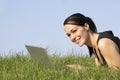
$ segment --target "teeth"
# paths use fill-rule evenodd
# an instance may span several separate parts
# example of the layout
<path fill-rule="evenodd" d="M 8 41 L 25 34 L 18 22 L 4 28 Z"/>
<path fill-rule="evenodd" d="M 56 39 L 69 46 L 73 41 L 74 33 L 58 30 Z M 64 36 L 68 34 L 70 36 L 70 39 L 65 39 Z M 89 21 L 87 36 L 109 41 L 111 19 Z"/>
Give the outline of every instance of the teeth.
<path fill-rule="evenodd" d="M 80 37 L 78 37 L 75 39 L 75 43 L 78 44 L 80 39 Z"/>

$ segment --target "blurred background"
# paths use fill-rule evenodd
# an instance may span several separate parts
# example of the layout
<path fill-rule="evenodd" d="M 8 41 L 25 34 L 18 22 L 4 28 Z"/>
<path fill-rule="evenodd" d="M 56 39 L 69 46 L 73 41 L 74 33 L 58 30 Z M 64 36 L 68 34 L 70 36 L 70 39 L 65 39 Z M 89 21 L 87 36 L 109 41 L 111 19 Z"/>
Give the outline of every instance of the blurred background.
<path fill-rule="evenodd" d="M 83 55 L 88 55 L 88 51 L 86 47 L 87 46 L 80 47 L 70 41 L 69 39 L 66 35 L 63 28 L 63 23 L 65 19 L 69 16 L 74 13 L 81 13 L 93 19 L 98 29 L 98 32 L 100 32 L 108 30 L 112 30 L 113 32 L 116 36 L 120 37 L 120 19 L 120 0 L 94 0 L 90 1 L 86 0 L 0 0 L 0 54 L 3 55 L 10 55 L 10 53 L 15 52 L 21 52 L 26 55 L 27 53 L 25 46 L 26 45 L 31 45 L 46 48 L 48 48 L 49 54 L 57 53 L 62 55 L 67 54 L 72 51 L 75 51 L 74 54 L 80 53 Z"/>

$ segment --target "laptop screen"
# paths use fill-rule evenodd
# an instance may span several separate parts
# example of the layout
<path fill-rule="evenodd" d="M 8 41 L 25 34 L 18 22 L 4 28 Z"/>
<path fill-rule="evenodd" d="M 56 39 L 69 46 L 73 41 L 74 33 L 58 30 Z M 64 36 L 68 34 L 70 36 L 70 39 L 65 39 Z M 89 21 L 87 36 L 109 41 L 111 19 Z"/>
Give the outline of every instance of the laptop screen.
<path fill-rule="evenodd" d="M 53 67 L 53 65 L 49 58 L 49 55 L 48 57 L 46 49 L 40 47 L 30 46 L 29 45 L 25 45 L 25 46 L 30 54 L 32 59 L 36 61 L 41 61 L 41 62 L 49 67 Z"/>

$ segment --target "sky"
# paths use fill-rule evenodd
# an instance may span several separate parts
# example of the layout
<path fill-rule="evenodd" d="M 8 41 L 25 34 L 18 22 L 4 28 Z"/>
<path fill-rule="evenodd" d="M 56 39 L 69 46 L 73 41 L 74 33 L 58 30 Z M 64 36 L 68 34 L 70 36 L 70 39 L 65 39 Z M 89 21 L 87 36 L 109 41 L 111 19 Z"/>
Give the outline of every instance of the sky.
<path fill-rule="evenodd" d="M 75 51 L 75 53 L 89 54 L 87 49 L 86 46 L 80 47 L 75 44 L 71 42 L 64 32 L 63 23 L 66 18 L 72 14 L 77 13 L 81 13 L 91 18 L 95 23 L 99 32 L 105 31 L 108 30 L 112 30 L 115 35 L 119 37 L 120 37 L 120 8 L 120 0 L 91 0 L 93 1 L 85 0 L 0 0 L 0 54 L 3 55 L 9 55 L 13 52 L 27 54 L 26 50 L 25 45 L 31 45 L 45 48 L 47 47 L 49 51 L 48 55 L 49 54 L 57 53 L 62 55 L 67 54 L 72 51 Z"/>

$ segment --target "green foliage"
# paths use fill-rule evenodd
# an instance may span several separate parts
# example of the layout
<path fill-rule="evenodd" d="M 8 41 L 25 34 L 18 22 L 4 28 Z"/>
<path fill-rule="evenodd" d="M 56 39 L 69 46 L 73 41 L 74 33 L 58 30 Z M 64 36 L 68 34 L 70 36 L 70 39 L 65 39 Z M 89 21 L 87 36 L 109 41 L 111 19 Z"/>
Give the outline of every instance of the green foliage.
<path fill-rule="evenodd" d="M 93 58 L 85 57 L 78 55 L 77 56 L 73 55 L 69 55 L 62 57 L 57 56 L 59 55 L 54 55 L 50 56 L 50 58 L 55 66 L 55 68 L 53 69 L 51 69 L 44 65 L 40 62 L 36 62 L 31 59 L 31 58 L 27 56 L 23 56 L 17 55 L 16 56 L 6 57 L 0 57 L 0 80 L 120 80 L 120 71 L 115 71 L 110 69 L 106 67 L 95 67 L 94 60 Z M 89 67 L 88 68 L 83 70 L 68 69 L 64 69 L 63 67 L 68 64 L 79 64 L 85 66 Z"/>

